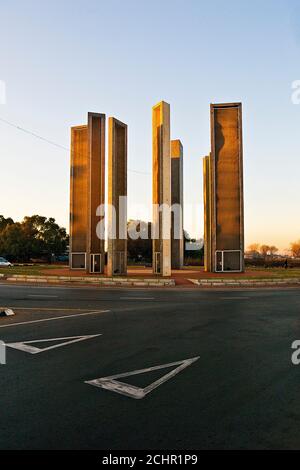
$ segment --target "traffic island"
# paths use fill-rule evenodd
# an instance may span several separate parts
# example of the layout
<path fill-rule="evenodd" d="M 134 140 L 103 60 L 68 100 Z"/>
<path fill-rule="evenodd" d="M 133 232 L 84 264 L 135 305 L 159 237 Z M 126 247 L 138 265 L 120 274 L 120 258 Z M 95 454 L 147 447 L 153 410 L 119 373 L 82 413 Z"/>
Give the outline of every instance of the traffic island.
<path fill-rule="evenodd" d="M 106 277 L 84 276 L 46 276 L 24 275 L 13 275 L 5 277 L 5 281 L 18 283 L 19 282 L 28 283 L 59 284 L 63 283 L 82 284 L 88 284 L 102 286 L 112 286 L 127 287 L 131 286 L 138 287 L 171 287 L 175 286 L 175 280 L 167 278 L 141 278 L 119 277 Z"/>
<path fill-rule="evenodd" d="M 257 279 L 236 279 L 238 278 L 230 279 L 211 279 L 189 279 L 190 282 L 199 287 L 206 288 L 213 288 L 220 287 L 218 288 L 227 287 L 266 287 L 289 286 L 300 286 L 300 278 L 271 278 L 265 279 L 261 278 Z"/>

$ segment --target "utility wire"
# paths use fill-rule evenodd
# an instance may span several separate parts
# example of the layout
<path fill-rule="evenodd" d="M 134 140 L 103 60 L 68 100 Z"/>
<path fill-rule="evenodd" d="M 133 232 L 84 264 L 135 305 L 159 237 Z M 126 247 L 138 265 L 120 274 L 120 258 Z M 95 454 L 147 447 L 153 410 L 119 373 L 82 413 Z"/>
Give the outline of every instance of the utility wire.
<path fill-rule="evenodd" d="M 62 145 L 41 136 L 31 131 L 4 119 L 0 117 L 0 121 L 16 129 L 32 136 L 49 144 L 69 152 L 71 151 L 70 149 Z M 146 175 L 150 175 L 150 173 L 136 170 L 128 169 L 129 172 L 132 172 L 138 174 Z"/>
<path fill-rule="evenodd" d="M 8 125 L 26 133 L 45 142 L 67 151 L 70 151 L 70 149 L 47 139 L 41 136 L 22 127 L 12 123 L 2 118 L 0 118 L 0 121 Z"/>

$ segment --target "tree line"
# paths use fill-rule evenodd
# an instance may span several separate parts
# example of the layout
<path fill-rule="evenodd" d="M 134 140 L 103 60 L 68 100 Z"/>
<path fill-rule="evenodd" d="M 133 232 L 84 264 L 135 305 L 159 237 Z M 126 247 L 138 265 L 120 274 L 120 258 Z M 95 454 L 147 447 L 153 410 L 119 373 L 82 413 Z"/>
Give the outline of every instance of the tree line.
<path fill-rule="evenodd" d="M 12 262 L 28 262 L 36 260 L 51 261 L 53 255 L 56 257 L 66 253 L 69 242 L 69 238 L 65 228 L 59 226 L 56 222 L 54 218 L 48 218 L 40 215 L 26 216 L 22 222 L 16 222 L 11 218 L 6 218 L 0 214 L 0 256 L 1 256 Z M 151 223 L 138 220 L 129 220 L 127 225 L 128 229 L 128 256 L 133 260 L 151 262 L 152 256 Z M 199 251 L 189 252 L 189 256 L 196 258 L 203 255 L 203 248 Z M 136 239 L 129 233 L 133 231 L 138 232 L 140 236 Z M 184 232 L 185 241 L 189 240 L 188 234 Z"/>
<path fill-rule="evenodd" d="M 247 250 L 248 254 L 252 255 L 253 257 L 257 257 L 261 256 L 261 257 L 265 258 L 269 256 L 271 257 L 275 255 L 279 251 L 277 247 L 272 245 L 263 244 L 261 245 L 258 243 L 254 243 L 250 245 L 249 245 Z M 300 258 L 300 240 L 290 243 L 290 250 L 289 250 L 291 254 L 294 258 Z"/>
<path fill-rule="evenodd" d="M 37 215 L 29 216 L 24 217 L 23 222 L 16 222 L 11 218 L 6 218 L 0 214 L 0 255 L 13 262 L 28 262 L 34 259 L 41 259 L 50 262 L 53 255 L 58 256 L 65 253 L 69 242 L 69 238 L 65 228 L 61 227 L 56 223 L 54 218 L 49 218 Z"/>

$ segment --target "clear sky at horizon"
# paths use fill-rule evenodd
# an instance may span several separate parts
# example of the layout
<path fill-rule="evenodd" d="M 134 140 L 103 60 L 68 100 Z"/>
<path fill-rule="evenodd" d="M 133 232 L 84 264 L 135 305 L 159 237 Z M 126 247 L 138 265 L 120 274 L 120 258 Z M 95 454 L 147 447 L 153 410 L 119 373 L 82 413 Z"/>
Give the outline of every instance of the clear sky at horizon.
<path fill-rule="evenodd" d="M 163 99 L 171 104 L 171 138 L 180 138 L 184 147 L 184 169 L 185 229 L 194 237 L 203 237 L 202 157 L 210 150 L 209 107 L 210 102 L 242 101 L 243 107 L 245 205 L 245 222 L 246 244 L 257 242 L 276 245 L 282 250 L 288 248 L 290 242 L 300 238 L 300 131 L 300 106 L 291 103 L 292 82 L 300 79 L 300 0 L 209 1 L 184 0 L 113 0 L 107 1 L 49 0 L 0 0 L 1 29 L 0 79 L 6 83 L 6 104 L 0 104 L 0 160 L 1 164 L 0 213 L 20 221 L 26 215 L 38 214 L 55 217 L 60 224 L 68 227 L 69 205 L 69 152 L 49 144 L 4 123 L 4 119 L 68 148 L 70 144 L 70 126 L 85 123 L 88 111 L 103 112 L 108 116 L 114 116 L 128 124 L 129 140 L 128 167 L 141 173 L 128 172 L 129 218 L 148 218 L 141 206 L 150 208 L 152 193 L 151 166 L 151 107 Z"/>

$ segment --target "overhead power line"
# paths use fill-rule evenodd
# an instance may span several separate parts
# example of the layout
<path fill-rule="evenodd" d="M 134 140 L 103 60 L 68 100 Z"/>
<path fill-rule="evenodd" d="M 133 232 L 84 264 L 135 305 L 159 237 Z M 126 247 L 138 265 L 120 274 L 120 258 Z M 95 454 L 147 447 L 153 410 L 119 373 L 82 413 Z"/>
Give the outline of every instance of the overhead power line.
<path fill-rule="evenodd" d="M 16 129 L 32 136 L 38 139 L 47 143 L 63 150 L 66 151 L 70 152 L 70 149 L 64 146 L 46 138 L 42 136 L 23 127 L 13 123 L 5 119 L 0 117 L 0 121 Z M 129 172 L 132 172 L 137 174 L 150 175 L 150 173 L 148 172 L 139 171 L 139 170 L 128 169 Z"/>

